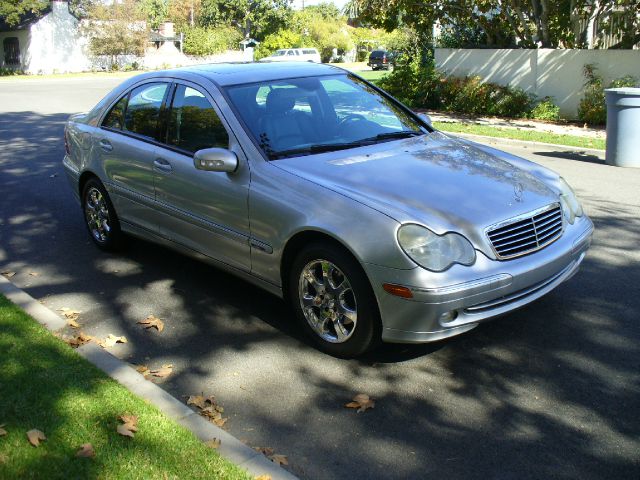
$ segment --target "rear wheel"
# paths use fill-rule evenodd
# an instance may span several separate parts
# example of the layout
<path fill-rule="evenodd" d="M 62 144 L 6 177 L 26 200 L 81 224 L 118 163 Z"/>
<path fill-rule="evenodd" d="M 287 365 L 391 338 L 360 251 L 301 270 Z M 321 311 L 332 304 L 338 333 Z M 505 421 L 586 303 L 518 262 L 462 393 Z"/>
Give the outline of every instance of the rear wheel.
<path fill-rule="evenodd" d="M 106 190 L 100 181 L 95 178 L 90 178 L 83 188 L 82 203 L 85 221 L 89 234 L 96 245 L 103 250 L 112 251 L 120 249 L 124 243 L 124 236 L 120 228 L 119 221 L 112 203 Z"/>
<path fill-rule="evenodd" d="M 290 300 L 301 326 L 320 349 L 337 357 L 348 358 L 360 355 L 375 346 L 379 339 L 380 320 L 376 300 L 368 280 L 357 261 L 349 253 L 331 245 L 313 244 L 304 249 L 297 257 L 293 263 L 290 275 Z"/>

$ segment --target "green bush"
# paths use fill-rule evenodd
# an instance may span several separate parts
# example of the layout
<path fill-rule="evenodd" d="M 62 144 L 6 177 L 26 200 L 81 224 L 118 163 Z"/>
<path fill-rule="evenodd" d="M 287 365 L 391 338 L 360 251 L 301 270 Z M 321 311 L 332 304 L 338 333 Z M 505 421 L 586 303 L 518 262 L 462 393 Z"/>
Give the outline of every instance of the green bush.
<path fill-rule="evenodd" d="M 409 106 L 415 108 L 439 108 L 439 90 L 442 79 L 440 74 L 435 68 L 433 61 L 430 59 L 426 62 L 422 63 L 419 59 L 415 58 L 405 63 L 401 63 L 396 66 L 392 72 L 381 79 L 377 83 L 379 86 Z"/>
<path fill-rule="evenodd" d="M 584 84 L 583 97 L 580 101 L 578 112 L 578 118 L 585 123 L 592 125 L 604 125 L 606 122 L 606 104 L 603 79 L 597 72 L 597 68 L 592 64 L 586 64 L 583 69 L 583 73 L 586 79 Z M 612 81 L 607 88 L 633 87 L 638 86 L 638 80 L 634 77 L 628 75 Z"/>
<path fill-rule="evenodd" d="M 22 70 L 18 69 L 2 67 L 0 67 L 0 76 L 6 76 L 21 75 L 25 73 Z"/>
<path fill-rule="evenodd" d="M 554 103 L 552 98 L 547 96 L 542 99 L 533 109 L 530 114 L 530 118 L 538 120 L 549 121 L 560 121 L 560 108 L 556 105 Z"/>
<path fill-rule="evenodd" d="M 302 36 L 296 32 L 289 30 L 282 30 L 269 35 L 259 44 L 254 53 L 254 60 L 258 60 L 261 58 L 267 57 L 277 50 L 289 48 L 296 48 L 302 46 Z"/>
<path fill-rule="evenodd" d="M 184 53 L 189 55 L 202 56 L 210 55 L 222 52 L 229 49 L 237 49 L 239 43 L 242 39 L 242 35 L 236 28 L 220 26 L 214 28 L 194 27 L 186 28 L 184 32 L 185 36 L 184 40 L 183 49 Z"/>

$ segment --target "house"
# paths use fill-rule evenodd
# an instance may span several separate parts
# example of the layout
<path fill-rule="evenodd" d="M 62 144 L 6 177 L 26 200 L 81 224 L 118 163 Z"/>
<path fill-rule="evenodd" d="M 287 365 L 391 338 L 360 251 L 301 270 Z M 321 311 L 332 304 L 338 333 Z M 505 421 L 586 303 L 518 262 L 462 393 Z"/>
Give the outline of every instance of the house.
<path fill-rule="evenodd" d="M 60 72 L 75 72 L 89 70 L 91 66 L 91 61 L 85 53 L 86 39 L 80 35 L 78 26 L 80 21 L 70 12 L 68 2 L 64 0 L 53 0 L 47 8 L 35 14 L 31 13 L 22 16 L 18 25 L 10 26 L 0 18 L 0 42 L 1 46 L 0 67 L 19 70 L 32 74 L 42 74 Z"/>

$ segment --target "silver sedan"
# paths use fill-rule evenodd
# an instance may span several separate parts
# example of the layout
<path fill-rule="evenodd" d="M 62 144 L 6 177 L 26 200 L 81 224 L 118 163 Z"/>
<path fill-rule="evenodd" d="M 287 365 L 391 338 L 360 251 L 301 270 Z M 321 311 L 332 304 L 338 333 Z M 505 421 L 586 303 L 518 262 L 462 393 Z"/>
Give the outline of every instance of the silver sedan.
<path fill-rule="evenodd" d="M 119 249 L 129 234 L 157 242 L 226 269 L 289 301 L 299 323 L 322 350 L 341 357 L 358 356 L 381 341 L 410 343 L 435 341 L 468 331 L 483 321 L 519 308 L 549 292 L 576 272 L 590 245 L 593 226 L 568 184 L 553 171 L 497 150 L 443 134 L 381 90 L 353 74 L 329 65 L 252 63 L 208 65 L 143 74 L 123 82 L 89 112 L 72 116 L 66 127 L 64 168 L 81 205 L 91 239 L 103 250 Z"/>

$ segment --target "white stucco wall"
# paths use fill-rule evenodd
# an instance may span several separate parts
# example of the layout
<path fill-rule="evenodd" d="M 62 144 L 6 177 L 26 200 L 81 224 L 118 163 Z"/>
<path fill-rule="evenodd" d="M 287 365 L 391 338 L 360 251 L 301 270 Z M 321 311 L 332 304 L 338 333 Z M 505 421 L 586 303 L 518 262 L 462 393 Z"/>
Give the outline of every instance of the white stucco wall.
<path fill-rule="evenodd" d="M 92 64 L 84 51 L 86 40 L 78 34 L 78 20 L 69 13 L 67 1 L 52 1 L 52 11 L 30 26 L 30 43 L 28 47 L 28 54 L 25 60 L 25 70 L 29 73 L 34 74 L 64 72 L 76 72 L 89 70 Z"/>
<path fill-rule="evenodd" d="M 552 96 L 560 108 L 561 114 L 568 118 L 575 118 L 585 80 L 582 70 L 585 64 L 595 64 L 606 85 L 612 80 L 629 74 L 640 79 L 640 50 L 581 50 L 545 49 L 531 50 L 519 49 L 515 50 L 501 49 L 435 49 L 435 60 L 437 68 L 450 76 L 478 75 L 485 81 L 518 87 L 539 97 Z"/>

